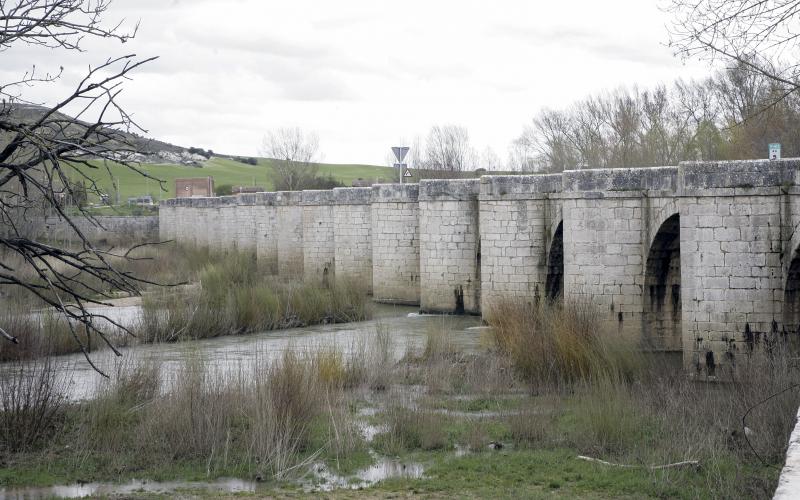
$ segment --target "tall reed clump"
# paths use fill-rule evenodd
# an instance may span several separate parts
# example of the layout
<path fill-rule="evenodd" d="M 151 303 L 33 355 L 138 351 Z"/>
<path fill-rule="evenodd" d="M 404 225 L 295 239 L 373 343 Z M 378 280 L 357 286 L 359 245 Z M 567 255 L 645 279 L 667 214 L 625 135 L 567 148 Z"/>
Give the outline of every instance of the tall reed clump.
<path fill-rule="evenodd" d="M 501 352 L 509 356 L 518 372 L 530 382 L 540 384 L 560 384 L 611 376 L 629 379 L 642 367 L 641 357 L 632 343 L 604 330 L 594 307 L 584 302 L 570 301 L 559 303 L 548 301 L 532 303 L 511 299 L 494 303 L 486 315 L 488 323 L 492 326 L 497 346 Z"/>
<path fill-rule="evenodd" d="M 67 389 L 67 382 L 59 377 L 50 357 L 27 363 L 15 362 L 5 368 L 0 386 L 0 451 L 11 452 L 22 452 L 36 447 L 58 433 L 64 420 Z"/>
<path fill-rule="evenodd" d="M 265 358 L 244 371 L 227 371 L 210 365 L 202 358 L 192 357 L 183 363 L 173 377 L 165 381 L 159 366 L 146 362 L 137 362 L 124 366 L 95 399 L 81 406 L 78 441 L 87 447 L 86 451 L 109 462 L 109 467 L 150 467 L 177 462 L 202 463 L 208 474 L 230 473 L 280 479 L 302 471 L 302 466 L 325 450 L 311 449 L 313 423 L 329 414 L 341 419 L 342 409 L 330 406 L 344 400 L 335 389 L 322 384 L 311 360 L 287 350 L 281 357 L 272 360 Z M 335 446 L 336 439 L 326 437 L 321 446 Z M 336 429 L 345 429 L 341 421 Z"/>
<path fill-rule="evenodd" d="M 18 344 L 7 342 L 0 343 L 0 362 L 33 359 L 49 355 L 57 355 L 78 352 L 80 347 L 75 340 L 65 319 L 52 310 L 36 311 L 27 303 L 20 303 L 15 301 L 10 303 L 0 303 L 0 325 L 7 332 L 17 338 Z"/>
<path fill-rule="evenodd" d="M 209 262 L 198 274 L 200 286 L 181 289 L 169 289 L 145 297 L 137 333 L 144 342 L 172 341 L 220 336 L 331 322 L 343 322 L 367 319 L 371 313 L 365 288 L 345 281 L 337 283 L 333 288 L 310 284 L 285 282 L 261 272 L 252 256 L 235 252 L 230 254 L 209 256 Z"/>

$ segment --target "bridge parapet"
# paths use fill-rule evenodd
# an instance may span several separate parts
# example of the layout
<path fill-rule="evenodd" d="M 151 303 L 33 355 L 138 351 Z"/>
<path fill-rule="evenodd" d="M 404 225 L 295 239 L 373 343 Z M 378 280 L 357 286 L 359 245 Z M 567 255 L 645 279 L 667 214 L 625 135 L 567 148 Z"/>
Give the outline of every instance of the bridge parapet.
<path fill-rule="evenodd" d="M 633 168 L 595 169 L 568 170 L 563 172 L 563 193 L 596 192 L 609 193 L 635 191 L 658 191 L 675 192 L 678 188 L 678 167 L 671 166 L 663 167 Z"/>

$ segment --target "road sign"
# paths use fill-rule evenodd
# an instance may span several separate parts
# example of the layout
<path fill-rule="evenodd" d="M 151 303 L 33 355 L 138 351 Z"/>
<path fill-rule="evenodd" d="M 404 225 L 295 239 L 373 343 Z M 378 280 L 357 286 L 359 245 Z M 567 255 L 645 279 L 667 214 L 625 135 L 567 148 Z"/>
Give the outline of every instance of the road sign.
<path fill-rule="evenodd" d="M 779 143 L 770 143 L 769 146 L 769 159 L 772 160 L 777 160 L 781 158 L 781 144 Z"/>
<path fill-rule="evenodd" d="M 398 162 L 402 163 L 406 155 L 409 150 L 409 147 L 392 147 L 392 150 Z"/>
<path fill-rule="evenodd" d="M 412 177 L 412 173 L 411 173 L 410 169 L 406 168 L 404 172 L 403 177 L 409 178 Z"/>

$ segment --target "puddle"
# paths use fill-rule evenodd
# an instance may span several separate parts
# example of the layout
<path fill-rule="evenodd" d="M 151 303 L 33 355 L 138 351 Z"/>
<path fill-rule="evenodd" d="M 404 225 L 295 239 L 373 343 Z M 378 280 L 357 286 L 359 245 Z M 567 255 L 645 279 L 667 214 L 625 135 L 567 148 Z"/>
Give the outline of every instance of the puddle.
<path fill-rule="evenodd" d="M 405 478 L 418 479 L 423 477 L 424 469 L 421 463 L 409 462 L 403 462 L 393 459 L 382 457 L 371 451 L 370 455 L 376 460 L 374 464 L 357 472 L 351 476 L 345 476 L 339 475 L 332 471 L 324 464 L 318 463 L 313 466 L 312 472 L 316 476 L 315 480 L 306 484 L 304 488 L 307 493 L 315 491 L 328 492 L 338 489 L 361 489 L 369 487 L 383 480 L 391 478 Z"/>
<path fill-rule="evenodd" d="M 379 434 L 388 432 L 388 425 L 375 425 L 364 422 L 359 422 L 358 425 L 361 433 L 363 437 L 366 442 L 372 442 L 375 436 Z"/>
<path fill-rule="evenodd" d="M 86 483 L 45 487 L 31 487 L 15 489 L 0 489 L 0 500 L 29 500 L 59 498 L 81 498 L 93 496 L 113 496 L 137 493 L 170 494 L 180 490 L 204 490 L 228 493 L 256 492 L 256 482 L 230 478 L 207 482 L 187 482 L 183 481 L 159 482 L 136 480 L 121 484 L 105 483 Z"/>
<path fill-rule="evenodd" d="M 443 409 L 433 409 L 429 412 L 455 417 L 476 419 L 489 418 L 497 418 L 526 413 L 525 411 L 519 410 L 512 410 L 494 411 L 490 410 L 472 411 L 467 411 Z"/>

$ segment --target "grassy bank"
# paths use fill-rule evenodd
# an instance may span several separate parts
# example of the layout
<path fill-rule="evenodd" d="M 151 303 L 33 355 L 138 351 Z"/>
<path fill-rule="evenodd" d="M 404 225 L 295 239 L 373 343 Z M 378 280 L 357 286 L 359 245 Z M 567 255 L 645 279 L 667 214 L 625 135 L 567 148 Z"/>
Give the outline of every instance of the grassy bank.
<path fill-rule="evenodd" d="M 366 496 L 390 496 L 421 493 L 435 496 L 697 498 L 771 498 L 799 402 L 796 390 L 765 400 L 800 379 L 782 343 L 741 357 L 737 380 L 723 384 L 694 383 L 679 369 L 651 358 L 621 361 L 632 349 L 581 322 L 586 305 L 549 306 L 535 311 L 522 304 L 503 304 L 502 323 L 494 318 L 494 346 L 472 355 L 460 351 L 446 328 L 429 332 L 427 344 L 420 350 L 408 348 L 400 362 L 393 362 L 391 332 L 380 327 L 368 344 L 343 352 L 327 350 L 260 361 L 256 367 L 216 373 L 199 359 L 190 359 L 171 376 L 148 364 L 125 365 L 95 401 L 69 406 L 56 397 L 41 398 L 47 411 L 41 432 L 22 445 L 11 436 L 27 435 L 14 426 L 23 421 L 4 413 L 0 423 L 4 469 L 0 473 L 0 485 L 139 478 L 200 480 L 230 475 L 263 481 L 258 494 L 301 495 L 306 487 L 325 483 L 316 473 L 324 467 L 345 477 L 383 457 L 394 457 L 403 464 L 418 464 L 425 470 L 421 478 L 394 477 L 370 487 Z M 583 351 L 571 358 L 557 346 L 571 345 L 578 334 Z M 533 340 L 530 320 L 555 338 Z M 695 460 L 699 465 L 659 469 L 650 466 Z M 49 383 L 41 383 L 41 394 L 59 394 Z M 359 491 L 338 490 L 333 496 L 359 496 Z M 579 454 L 626 467 L 578 459 Z M 747 436 L 741 421 L 747 411 Z"/>

